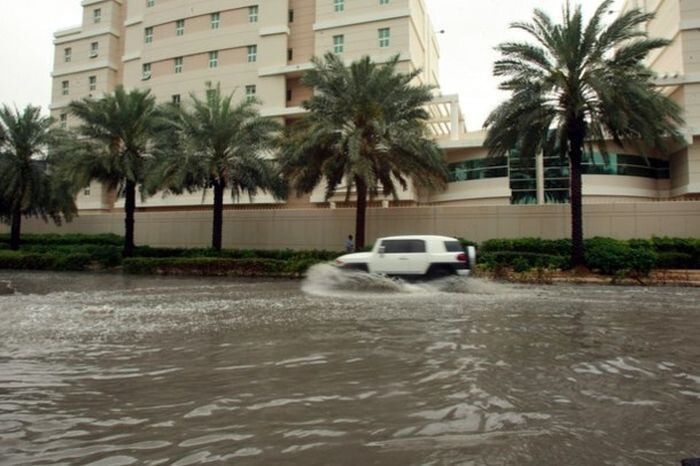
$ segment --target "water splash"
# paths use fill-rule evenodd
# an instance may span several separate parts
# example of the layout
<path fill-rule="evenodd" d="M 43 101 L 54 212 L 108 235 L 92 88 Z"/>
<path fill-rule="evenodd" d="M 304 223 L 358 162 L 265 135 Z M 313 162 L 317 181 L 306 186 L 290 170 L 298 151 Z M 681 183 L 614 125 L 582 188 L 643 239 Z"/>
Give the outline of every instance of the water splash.
<path fill-rule="evenodd" d="M 500 294 L 507 293 L 511 290 L 508 286 L 478 279 L 454 276 L 427 282 L 411 283 L 401 279 L 358 271 L 345 271 L 328 264 L 320 264 L 310 268 L 302 285 L 302 291 L 310 295 L 323 296 L 355 296 L 359 293 L 366 295 L 404 294 L 417 295 L 426 295 L 440 293 L 475 294 Z"/>
<path fill-rule="evenodd" d="M 15 293 L 15 291 L 12 285 L 11 281 L 0 280 L 0 296 L 5 295 L 10 295 Z"/>

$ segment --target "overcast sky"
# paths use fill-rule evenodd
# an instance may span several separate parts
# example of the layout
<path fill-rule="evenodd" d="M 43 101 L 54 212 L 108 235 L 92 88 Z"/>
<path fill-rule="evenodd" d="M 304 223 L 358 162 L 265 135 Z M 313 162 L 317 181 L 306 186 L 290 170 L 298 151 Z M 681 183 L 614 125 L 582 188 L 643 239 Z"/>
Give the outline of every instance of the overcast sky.
<path fill-rule="evenodd" d="M 489 112 L 507 96 L 497 89 L 498 82 L 491 75 L 492 62 L 498 57 L 493 48 L 499 43 L 514 37 L 507 26 L 514 21 L 529 20 L 535 7 L 541 8 L 559 19 L 563 0 L 426 0 L 435 29 L 446 31 L 438 36 L 441 49 L 441 83 L 444 94 L 459 94 L 461 106 L 470 130 L 478 130 Z M 50 102 L 50 75 L 53 57 L 53 31 L 80 24 L 82 8 L 79 0 L 0 0 L 2 7 L 0 18 L 0 62 L 5 68 L 0 71 L 0 103 L 13 104 L 22 107 L 30 103 L 46 108 Z M 579 0 L 588 14 L 599 4 L 599 0 Z"/>

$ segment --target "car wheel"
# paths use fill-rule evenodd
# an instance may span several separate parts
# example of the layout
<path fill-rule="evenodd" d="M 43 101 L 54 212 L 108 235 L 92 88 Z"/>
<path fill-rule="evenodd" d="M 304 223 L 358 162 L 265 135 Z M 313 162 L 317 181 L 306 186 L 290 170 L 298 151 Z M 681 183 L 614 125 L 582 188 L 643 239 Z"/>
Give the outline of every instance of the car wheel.
<path fill-rule="evenodd" d="M 431 265 L 426 275 L 429 279 L 438 279 L 447 277 L 454 274 L 453 270 L 450 266 L 446 265 Z"/>

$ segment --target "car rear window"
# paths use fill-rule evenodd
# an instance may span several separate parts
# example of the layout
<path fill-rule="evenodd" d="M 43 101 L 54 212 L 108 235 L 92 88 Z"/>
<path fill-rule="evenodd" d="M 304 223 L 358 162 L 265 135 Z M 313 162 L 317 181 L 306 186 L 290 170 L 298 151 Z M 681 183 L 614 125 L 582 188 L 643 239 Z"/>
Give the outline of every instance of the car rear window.
<path fill-rule="evenodd" d="M 449 252 L 463 252 L 464 250 L 461 245 L 460 242 L 456 241 L 445 241 L 444 243 L 446 251 Z"/>
<path fill-rule="evenodd" d="M 384 253 L 422 253 L 426 252 L 426 248 L 425 241 L 421 240 L 384 240 L 381 244 L 385 249 Z"/>

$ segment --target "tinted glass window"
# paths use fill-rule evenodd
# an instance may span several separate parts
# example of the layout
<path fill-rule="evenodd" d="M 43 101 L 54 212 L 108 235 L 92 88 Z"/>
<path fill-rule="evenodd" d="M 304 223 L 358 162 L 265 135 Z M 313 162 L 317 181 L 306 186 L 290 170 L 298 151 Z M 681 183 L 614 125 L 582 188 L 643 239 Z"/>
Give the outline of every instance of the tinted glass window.
<path fill-rule="evenodd" d="M 463 248 L 462 248 L 460 243 L 457 241 L 447 241 L 443 244 L 445 244 L 445 248 L 447 252 L 464 252 Z"/>
<path fill-rule="evenodd" d="M 385 253 L 424 253 L 426 250 L 425 242 L 422 240 L 382 240 L 382 245 L 385 249 Z"/>

